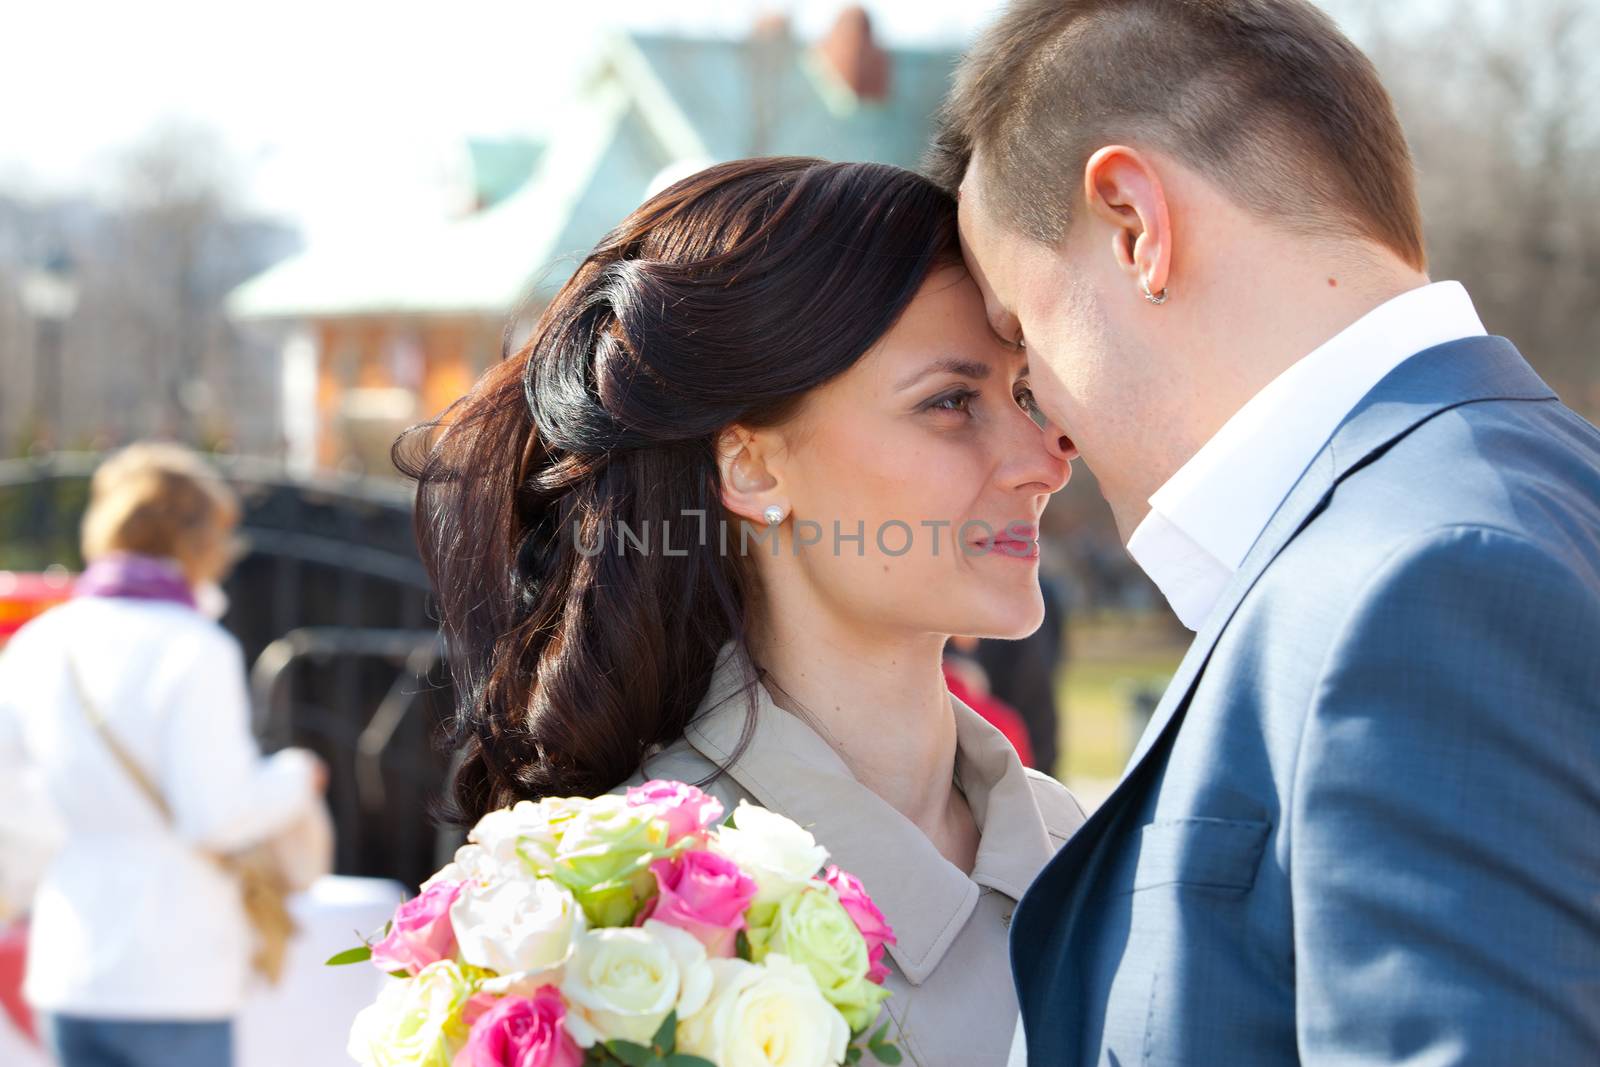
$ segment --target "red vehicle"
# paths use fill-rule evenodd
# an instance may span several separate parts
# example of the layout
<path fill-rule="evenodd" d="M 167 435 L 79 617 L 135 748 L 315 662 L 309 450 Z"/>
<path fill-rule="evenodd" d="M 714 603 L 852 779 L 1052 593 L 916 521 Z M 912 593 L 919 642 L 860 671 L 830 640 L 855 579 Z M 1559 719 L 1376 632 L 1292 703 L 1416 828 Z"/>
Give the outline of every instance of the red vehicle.
<path fill-rule="evenodd" d="M 72 588 L 72 576 L 64 571 L 56 571 L 40 574 L 0 571 L 0 646 L 4 645 L 8 639 L 28 621 L 70 597 Z"/>
<path fill-rule="evenodd" d="M 27 622 L 70 597 L 72 589 L 72 577 L 64 571 L 36 574 L 0 571 L 0 648 Z M 8 928 L 0 923 L 0 1025 L 12 1025 L 29 1037 L 33 1036 L 32 1015 L 21 1000 L 20 992 L 26 949 L 26 928 L 19 924 Z"/>

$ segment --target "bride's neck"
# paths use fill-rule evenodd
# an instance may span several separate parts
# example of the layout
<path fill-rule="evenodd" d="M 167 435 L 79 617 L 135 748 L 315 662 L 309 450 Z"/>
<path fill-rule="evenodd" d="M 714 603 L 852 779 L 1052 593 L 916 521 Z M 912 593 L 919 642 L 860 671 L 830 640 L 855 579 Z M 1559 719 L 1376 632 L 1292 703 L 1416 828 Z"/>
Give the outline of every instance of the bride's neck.
<path fill-rule="evenodd" d="M 955 719 L 940 667 L 944 638 L 925 634 L 894 637 L 853 632 L 846 626 L 819 624 L 814 619 L 805 625 L 759 627 L 750 644 L 755 663 L 766 672 L 766 685 L 776 704 L 806 721 L 830 745 L 859 781 L 937 840 L 951 819 L 956 739 Z"/>

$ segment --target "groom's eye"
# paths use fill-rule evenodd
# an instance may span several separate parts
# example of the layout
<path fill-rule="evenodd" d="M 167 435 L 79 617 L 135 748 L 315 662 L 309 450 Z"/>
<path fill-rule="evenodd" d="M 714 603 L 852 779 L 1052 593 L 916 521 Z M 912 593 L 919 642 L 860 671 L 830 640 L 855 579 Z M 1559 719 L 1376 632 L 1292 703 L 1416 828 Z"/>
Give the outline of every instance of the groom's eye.
<path fill-rule="evenodd" d="M 1020 385 L 1015 395 L 1016 403 L 1038 427 L 1043 428 L 1046 421 L 1043 413 L 1037 402 L 1033 392 L 1027 385 Z"/>

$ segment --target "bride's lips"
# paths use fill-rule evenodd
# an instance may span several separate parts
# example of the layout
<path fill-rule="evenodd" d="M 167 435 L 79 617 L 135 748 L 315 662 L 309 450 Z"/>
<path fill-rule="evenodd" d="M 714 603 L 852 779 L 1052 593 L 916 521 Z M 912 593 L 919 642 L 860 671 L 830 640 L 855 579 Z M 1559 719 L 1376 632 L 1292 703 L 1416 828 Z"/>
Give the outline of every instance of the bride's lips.
<path fill-rule="evenodd" d="M 995 534 L 971 541 L 977 555 L 990 555 L 1030 562 L 1039 559 L 1038 529 L 1033 525 L 1011 524 L 1002 528 Z"/>

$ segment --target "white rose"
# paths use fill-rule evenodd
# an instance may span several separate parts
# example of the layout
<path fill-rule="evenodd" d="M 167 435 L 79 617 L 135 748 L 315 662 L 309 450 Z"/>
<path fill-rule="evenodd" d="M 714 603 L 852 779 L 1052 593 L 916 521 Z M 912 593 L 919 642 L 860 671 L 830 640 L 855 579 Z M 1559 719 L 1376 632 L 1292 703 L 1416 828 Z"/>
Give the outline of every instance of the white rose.
<path fill-rule="evenodd" d="M 511 865 L 518 856 L 519 846 L 539 855 L 553 853 L 566 827 L 583 809 L 585 801 L 578 798 L 546 798 L 537 802 L 520 801 L 511 807 L 497 810 L 483 816 L 468 835 L 468 841 L 482 848 L 500 865 Z"/>
<path fill-rule="evenodd" d="M 599 1042 L 620 1039 L 647 1045 L 670 1012 L 676 1011 L 680 1020 L 702 1009 L 711 990 L 712 978 L 703 944 L 685 931 L 648 919 L 641 928 L 601 928 L 588 931 L 579 941 L 560 988 L 568 1002 L 567 1029 L 580 1046 L 587 1048 Z"/>
<path fill-rule="evenodd" d="M 568 890 L 548 880 L 513 877 L 491 881 L 467 880 L 449 912 L 462 961 L 497 973 L 508 981 L 548 973 L 566 963 L 586 926 L 582 909 Z"/>
<path fill-rule="evenodd" d="M 707 1058 L 721 1067 L 831 1067 L 844 1061 L 850 1036 L 849 1027 L 838 1011 L 824 998 L 809 970 L 776 952 L 759 965 L 736 959 L 710 960 L 714 981 L 711 998 L 702 1010 L 679 1024 L 677 1051 Z"/>
<path fill-rule="evenodd" d="M 421 889 L 425 891 L 436 883 L 444 881 L 480 881 L 485 883 L 501 876 L 493 859 L 486 850 L 476 845 L 468 844 L 459 847 L 452 861 L 422 884 Z"/>
<path fill-rule="evenodd" d="M 788 818 L 741 800 L 734 815 L 734 826 L 717 829 L 710 842 L 711 849 L 731 859 L 756 881 L 758 889 L 753 905 L 772 904 L 807 886 L 827 862 L 829 852 L 817 843 L 813 835 Z"/>

